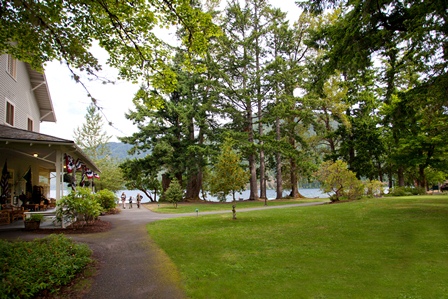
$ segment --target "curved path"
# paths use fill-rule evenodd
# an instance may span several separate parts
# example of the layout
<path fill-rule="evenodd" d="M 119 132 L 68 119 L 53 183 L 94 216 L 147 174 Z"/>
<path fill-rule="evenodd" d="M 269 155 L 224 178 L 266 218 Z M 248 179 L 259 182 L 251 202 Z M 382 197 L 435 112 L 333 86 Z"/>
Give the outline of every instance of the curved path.
<path fill-rule="evenodd" d="M 137 209 L 134 204 L 134 209 L 124 209 L 120 214 L 104 216 L 103 219 L 112 223 L 113 227 L 107 232 L 82 235 L 67 235 L 75 241 L 87 243 L 94 252 L 94 257 L 99 261 L 100 266 L 90 291 L 86 290 L 85 299 L 95 299 L 100 298 L 115 299 L 130 298 L 141 299 L 158 298 L 181 299 L 186 297 L 181 285 L 178 271 L 166 254 L 148 237 L 145 224 L 158 220 L 177 217 L 196 216 L 196 213 L 184 214 L 157 214 L 145 208 Z M 33 239 L 38 235 L 20 230 L 15 230 L 8 232 L 0 232 L 0 238 L 10 238 Z M 306 206 L 324 204 L 324 202 L 313 203 L 295 204 L 279 206 L 271 206 L 238 210 L 238 213 L 269 208 L 285 208 L 295 206 Z M 231 213 L 231 211 L 221 211 L 217 212 L 203 212 L 199 215 L 209 214 Z"/>

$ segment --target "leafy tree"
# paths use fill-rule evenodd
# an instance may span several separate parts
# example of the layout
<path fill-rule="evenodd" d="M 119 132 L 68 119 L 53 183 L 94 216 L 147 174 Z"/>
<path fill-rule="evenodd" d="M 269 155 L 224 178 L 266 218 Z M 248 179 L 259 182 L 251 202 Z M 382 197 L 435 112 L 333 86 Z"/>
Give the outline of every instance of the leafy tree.
<path fill-rule="evenodd" d="M 348 169 L 347 164 L 341 160 L 334 161 L 327 161 L 323 163 L 315 174 L 318 181 L 321 182 L 321 190 L 326 193 L 332 192 L 333 193 L 330 197 L 331 201 L 339 201 L 341 197 L 346 197 L 349 199 L 356 199 L 361 197 L 365 186 L 356 178 L 356 174 Z"/>
<path fill-rule="evenodd" d="M 178 202 L 182 201 L 184 191 L 176 178 L 175 178 L 173 179 L 172 179 L 168 188 L 164 193 L 163 196 L 166 201 L 173 203 L 173 204 L 177 209 Z"/>
<path fill-rule="evenodd" d="M 158 178 L 158 167 L 151 165 L 151 161 L 147 156 L 146 158 L 127 160 L 121 163 L 119 166 L 122 171 L 125 182 L 126 188 L 130 190 L 140 190 L 149 198 L 151 202 L 157 202 L 157 195 L 161 190 L 161 184 Z M 152 190 L 154 193 L 154 198 L 151 194 Z"/>
<path fill-rule="evenodd" d="M 185 56 L 192 58 L 205 54 L 209 38 L 220 33 L 218 29 L 212 22 L 210 14 L 202 12 L 196 1 L 184 0 L 158 1 L 113 1 L 109 0 L 101 1 L 58 0 L 54 1 L 18 1 L 6 0 L 2 2 L 0 18 L 0 52 L 12 55 L 22 61 L 30 63 L 33 68 L 40 69 L 47 62 L 55 59 L 64 62 L 69 66 L 92 75 L 96 74 L 101 68 L 96 57 L 91 54 L 90 49 L 94 40 L 109 53 L 108 64 L 118 69 L 121 78 L 136 80 L 140 78 L 146 82 L 151 82 L 153 86 L 162 87 L 172 90 L 176 83 L 175 75 L 166 63 L 170 53 L 169 47 L 154 31 L 159 27 L 177 26 L 185 31 L 182 42 L 189 49 Z M 74 74 L 75 80 L 79 80 L 79 76 Z"/>
<path fill-rule="evenodd" d="M 339 70 L 350 78 L 367 73 L 374 69 L 378 70 L 376 77 L 376 85 L 382 86 L 383 92 L 377 93 L 385 105 L 391 105 L 397 108 L 384 115 L 383 124 L 388 134 L 387 138 L 389 177 L 389 188 L 395 173 L 400 187 L 405 185 L 405 172 L 409 164 L 409 156 L 403 156 L 402 148 L 407 143 L 408 137 L 415 140 L 415 135 L 408 134 L 410 120 L 416 117 L 410 113 L 418 113 L 428 107 L 446 107 L 446 99 L 447 71 L 446 39 L 448 34 L 445 3 L 440 1 L 431 2 L 386 0 L 381 2 L 367 1 L 352 1 L 321 0 L 317 1 L 303 1 L 299 4 L 308 11 L 322 14 L 326 8 L 337 8 L 338 16 L 333 22 L 317 31 L 312 46 L 328 49 L 321 78 L 325 78 Z M 420 184 L 424 184 L 424 168 L 431 164 L 430 160 L 440 160 L 443 149 L 434 157 L 431 147 L 435 145 L 437 139 L 443 139 L 443 133 L 436 137 L 429 132 L 417 130 L 423 135 L 432 135 L 430 146 L 412 154 L 419 160 L 418 172 Z M 420 107 L 410 107 L 409 96 L 418 94 Z M 435 110 L 428 109 L 430 119 L 440 119 Z M 399 94 L 406 92 L 408 100 Z"/>
<path fill-rule="evenodd" d="M 221 200 L 225 201 L 227 195 L 232 193 L 233 201 L 235 201 L 235 193 L 245 190 L 249 177 L 249 173 L 240 165 L 242 157 L 231 148 L 234 143 L 231 139 L 227 138 L 222 146 L 221 154 L 218 157 L 217 162 L 213 167 L 209 180 L 211 194 L 218 195 Z"/>

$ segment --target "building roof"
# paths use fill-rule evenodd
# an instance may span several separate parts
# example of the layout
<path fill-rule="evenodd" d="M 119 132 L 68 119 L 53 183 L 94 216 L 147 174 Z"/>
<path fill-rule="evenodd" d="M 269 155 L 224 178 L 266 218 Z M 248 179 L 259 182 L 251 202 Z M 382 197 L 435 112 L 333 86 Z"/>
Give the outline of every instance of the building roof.
<path fill-rule="evenodd" d="M 32 69 L 30 65 L 26 62 L 26 68 L 28 72 L 32 89 L 36 98 L 40 113 L 40 121 L 56 122 L 56 117 L 53 106 L 45 75 L 44 73 L 40 73 Z"/>
<path fill-rule="evenodd" d="M 6 125 L 0 125 L 0 151 L 8 151 L 27 156 L 32 158 L 36 153 L 40 161 L 47 162 L 50 164 L 56 161 L 55 154 L 55 148 L 59 148 L 63 152 L 80 159 L 93 171 L 100 172 L 98 168 L 82 150 L 73 141 L 35 132 L 20 129 Z"/>

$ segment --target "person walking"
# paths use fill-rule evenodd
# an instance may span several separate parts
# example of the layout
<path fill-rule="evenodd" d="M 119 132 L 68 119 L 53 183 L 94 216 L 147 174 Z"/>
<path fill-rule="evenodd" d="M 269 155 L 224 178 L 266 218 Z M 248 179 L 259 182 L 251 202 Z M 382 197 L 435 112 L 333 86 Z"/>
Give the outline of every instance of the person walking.
<path fill-rule="evenodd" d="M 132 201 L 133 199 L 131 195 L 129 198 L 129 209 L 133 208 L 132 207 Z"/>
<path fill-rule="evenodd" d="M 123 209 L 126 209 L 125 204 L 126 198 L 126 194 L 123 192 L 121 196 L 122 206 L 123 204 Z"/>
<path fill-rule="evenodd" d="M 142 195 L 141 197 L 140 193 L 138 193 L 136 198 L 137 202 L 137 207 L 140 208 L 140 203 L 142 199 Z"/>

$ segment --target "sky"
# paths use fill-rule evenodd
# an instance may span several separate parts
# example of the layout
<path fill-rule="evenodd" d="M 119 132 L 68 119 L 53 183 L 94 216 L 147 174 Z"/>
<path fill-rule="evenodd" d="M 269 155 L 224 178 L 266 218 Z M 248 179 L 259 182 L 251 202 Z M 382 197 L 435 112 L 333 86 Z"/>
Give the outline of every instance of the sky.
<path fill-rule="evenodd" d="M 56 61 L 48 63 L 45 67 L 45 73 L 49 90 L 56 116 L 57 122 L 55 123 L 44 122 L 40 124 L 40 132 L 46 134 L 69 140 L 74 140 L 74 130 L 82 125 L 85 121 L 85 116 L 91 101 L 82 85 L 73 80 L 70 72 L 66 66 Z M 100 49 L 93 49 L 93 54 L 99 58 L 103 66 L 103 70 L 101 76 L 117 82 L 114 84 L 103 84 L 99 81 L 83 81 L 90 93 L 97 101 L 98 106 L 102 108 L 101 111 L 104 119 L 103 127 L 112 142 L 119 142 L 118 137 L 123 137 L 132 135 L 137 129 L 131 122 L 125 118 L 125 113 L 133 109 L 133 105 L 132 100 L 135 93 L 138 89 L 138 85 L 123 81 L 116 81 L 117 71 L 104 65 L 107 57 L 107 53 Z M 270 0 L 272 6 L 277 7 L 288 13 L 288 18 L 293 21 L 297 19 L 300 13 L 299 9 L 295 4 L 295 0 Z"/>

